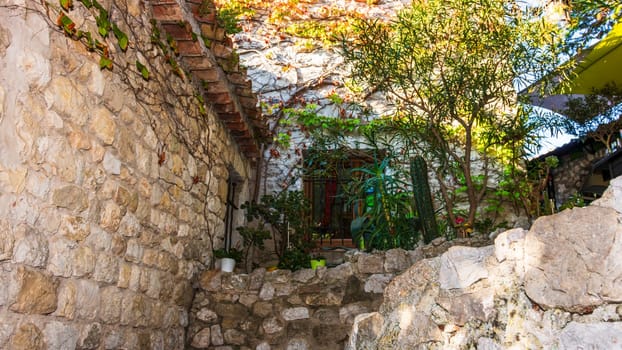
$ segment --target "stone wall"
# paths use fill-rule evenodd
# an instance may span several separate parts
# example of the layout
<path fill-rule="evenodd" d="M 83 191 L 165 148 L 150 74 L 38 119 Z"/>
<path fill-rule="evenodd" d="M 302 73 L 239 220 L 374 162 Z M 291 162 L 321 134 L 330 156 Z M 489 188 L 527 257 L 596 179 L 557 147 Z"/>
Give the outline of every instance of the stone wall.
<path fill-rule="evenodd" d="M 213 270 L 204 272 L 199 281 L 200 288 L 195 297 L 190 317 L 189 340 L 193 349 L 254 349 L 258 350 L 281 349 L 343 349 L 355 317 L 359 314 L 377 310 L 382 300 L 382 293 L 389 282 L 415 262 L 427 257 L 440 255 L 452 246 L 458 244 L 479 246 L 489 244 L 488 240 L 481 237 L 479 239 L 447 241 L 440 239 L 433 244 L 410 251 L 396 249 L 372 254 L 355 251 L 347 252 L 345 262 L 337 267 L 299 270 L 294 272 L 287 270 L 268 271 L 264 268 L 257 269 L 249 274 L 231 274 Z"/>
<path fill-rule="evenodd" d="M 231 170 L 239 176 L 238 203 L 247 199 L 252 171 L 248 160 L 224 123 L 216 115 L 217 108 L 208 103 L 202 108 L 191 73 L 176 75 L 152 38 L 151 4 L 141 1 L 100 1 L 110 12 L 110 19 L 129 36 L 129 48 L 123 53 L 110 32 L 107 40 L 98 36 L 92 11 L 74 0 L 74 9 L 68 12 L 78 29 L 92 31 L 93 37 L 106 43 L 114 60 L 113 70 L 99 69 L 99 54 L 86 50 L 84 44 L 66 36 L 56 23 L 58 1 L 46 9 L 41 2 L 13 0 L 0 4 L 0 349 L 183 349 L 195 278 L 210 265 L 212 245 L 220 245 L 223 234 L 227 180 Z M 135 69 L 137 59 L 149 67 L 150 76 L 147 81 Z M 188 25 L 198 26 L 190 16 Z"/>
<path fill-rule="evenodd" d="M 560 157 L 559 166 L 551 170 L 554 179 L 555 197 L 555 202 L 558 206 L 563 204 L 569 200 L 572 196 L 581 191 L 582 187 L 587 181 L 590 174 L 592 164 L 605 155 L 605 150 L 603 149 L 595 153 L 580 152 Z"/>
<path fill-rule="evenodd" d="M 557 214 L 538 218 L 529 231 L 519 228 L 502 233 L 496 238 L 494 246 L 476 248 L 455 246 L 439 257 L 421 260 L 389 284 L 385 290 L 383 303 L 379 312 L 357 315 L 347 349 L 504 349 L 620 349 L 622 330 L 622 266 L 619 261 L 622 250 L 622 176 L 613 181 L 604 196 L 587 207 L 568 209 Z"/>

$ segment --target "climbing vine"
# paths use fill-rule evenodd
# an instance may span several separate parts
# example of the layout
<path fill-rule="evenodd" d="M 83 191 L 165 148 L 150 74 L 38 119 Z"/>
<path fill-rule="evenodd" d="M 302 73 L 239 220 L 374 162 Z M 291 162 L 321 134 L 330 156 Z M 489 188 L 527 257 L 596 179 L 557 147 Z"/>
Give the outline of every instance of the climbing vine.
<path fill-rule="evenodd" d="M 354 24 L 354 20 L 366 17 L 366 12 L 379 2 L 374 0 L 365 2 L 359 6 L 351 8 L 346 8 L 342 5 L 328 1 L 314 0 L 301 1 L 296 0 L 203 0 L 207 2 L 213 2 L 219 9 L 219 21 L 226 26 L 228 33 L 234 33 L 248 29 L 247 23 L 256 19 L 259 13 L 267 13 L 265 20 L 267 24 L 273 25 L 277 35 L 288 35 L 299 38 L 313 39 L 330 46 L 339 42 L 339 38 L 349 33 Z"/>
<path fill-rule="evenodd" d="M 56 25 L 62 29 L 66 36 L 82 43 L 88 51 L 96 52 L 100 55 L 99 64 L 100 68 L 112 70 L 113 66 L 113 59 L 110 53 L 110 49 L 106 41 L 110 32 L 112 32 L 121 51 L 127 51 L 129 44 L 129 39 L 126 33 L 119 28 L 118 25 L 111 20 L 109 11 L 104 8 L 97 0 L 79 0 L 86 9 L 95 17 L 99 39 L 90 31 L 76 28 L 76 24 L 69 14 L 74 8 L 73 0 L 59 0 L 58 6 L 48 2 L 43 2 L 49 18 L 53 12 L 57 12 Z M 137 60 L 135 65 L 145 80 L 149 78 L 149 73 L 145 65 L 141 63 Z"/>
<path fill-rule="evenodd" d="M 59 0 L 55 3 L 35 0 L 24 6 L 12 5 L 7 7 L 41 14 L 51 27 L 64 36 L 83 45 L 87 51 L 98 54 L 100 69 L 113 72 L 125 88 L 119 92 L 133 97 L 137 114 L 145 117 L 157 140 L 156 155 L 158 178 L 165 190 L 172 193 L 182 191 L 199 198 L 203 204 L 203 238 L 212 249 L 217 246 L 218 232 L 212 224 L 221 214 L 208 204 L 213 193 L 215 168 L 219 166 L 215 161 L 223 156 L 215 153 L 213 135 L 213 114 L 207 112 L 209 107 L 203 97 L 206 88 L 182 68 L 178 61 L 179 50 L 177 42 L 170 36 L 163 34 L 157 21 L 131 15 L 126 6 L 113 0 L 105 7 L 95 0 L 81 0 L 75 3 L 70 0 Z M 170 170 L 164 171 L 164 167 L 172 167 L 171 154 L 179 153 L 180 147 L 185 148 L 197 163 L 196 170 L 186 178 L 172 178 Z M 195 42 L 201 38 L 209 48 L 208 38 L 193 33 L 192 37 Z M 170 70 L 156 69 L 162 62 L 169 66 Z M 180 26 L 190 29 L 190 23 L 180 22 Z M 175 75 L 180 79 L 170 79 Z M 76 52 L 69 55 L 82 55 Z"/>

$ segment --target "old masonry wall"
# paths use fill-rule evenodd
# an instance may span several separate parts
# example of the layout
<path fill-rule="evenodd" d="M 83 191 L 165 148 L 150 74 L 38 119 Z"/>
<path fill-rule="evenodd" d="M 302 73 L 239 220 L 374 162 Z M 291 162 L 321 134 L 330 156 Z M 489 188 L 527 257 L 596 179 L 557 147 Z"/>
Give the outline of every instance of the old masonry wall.
<path fill-rule="evenodd" d="M 201 275 L 191 311 L 188 332 L 188 342 L 191 349 L 217 349 L 221 350 L 242 349 L 266 350 L 275 349 L 323 349 L 332 350 L 343 349 L 347 343 L 356 316 L 378 310 L 383 300 L 383 293 L 388 284 L 415 263 L 423 259 L 438 256 L 454 245 L 485 246 L 491 243 L 486 237 L 479 236 L 471 239 L 460 239 L 449 241 L 438 239 L 431 244 L 409 251 L 399 249 L 370 253 L 351 251 L 346 253 L 344 263 L 334 267 L 321 267 L 316 270 L 304 269 L 293 272 L 286 270 L 267 271 L 263 268 L 256 269 L 250 273 L 225 273 L 215 270 L 207 270 Z"/>
<path fill-rule="evenodd" d="M 99 69 L 99 53 L 87 51 L 84 44 L 67 37 L 55 22 L 60 9 L 37 1 L 8 0 L 0 3 L 0 349 L 184 349 L 195 278 L 210 265 L 212 245 L 220 245 L 223 234 L 227 180 L 232 169 L 239 178 L 238 201 L 247 200 L 251 165 L 209 106 L 203 111 L 190 78 L 181 71 L 175 73 L 153 38 L 151 4 L 137 0 L 100 2 L 110 13 L 109 17 L 130 39 L 126 53 L 120 50 L 111 31 L 106 39 L 98 36 L 93 13 L 77 1 L 68 13 L 77 28 L 93 33 L 93 37 L 107 44 L 114 61 L 113 70 Z M 148 66 L 150 77 L 146 81 L 137 70 L 136 60 Z"/>

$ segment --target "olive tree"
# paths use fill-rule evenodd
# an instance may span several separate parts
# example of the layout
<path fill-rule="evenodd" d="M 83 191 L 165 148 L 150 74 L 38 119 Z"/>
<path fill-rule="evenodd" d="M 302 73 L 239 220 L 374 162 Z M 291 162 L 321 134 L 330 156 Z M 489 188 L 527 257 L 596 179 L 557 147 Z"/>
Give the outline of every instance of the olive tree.
<path fill-rule="evenodd" d="M 465 208 L 465 224 L 474 225 L 479 206 L 491 188 L 495 171 L 509 154 L 521 154 L 525 139 L 531 131 L 524 109 L 518 108 L 515 87 L 529 80 L 537 80 L 556 65 L 557 29 L 541 18 L 539 9 L 521 7 L 517 1 L 485 0 L 430 0 L 415 1 L 392 21 L 364 20 L 358 23 L 353 36 L 343 41 L 343 54 L 351 68 L 353 78 L 364 86 L 382 91 L 396 104 L 397 110 L 388 124 L 401 136 L 401 141 L 407 153 L 422 154 L 433 169 L 450 223 L 456 223 L 458 207 Z"/>

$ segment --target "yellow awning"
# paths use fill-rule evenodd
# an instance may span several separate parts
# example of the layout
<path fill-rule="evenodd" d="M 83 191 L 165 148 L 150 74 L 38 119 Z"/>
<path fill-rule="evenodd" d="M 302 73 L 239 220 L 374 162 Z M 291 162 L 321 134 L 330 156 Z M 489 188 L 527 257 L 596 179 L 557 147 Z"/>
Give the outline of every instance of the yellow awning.
<path fill-rule="evenodd" d="M 560 91 L 556 94 L 541 96 L 536 93 L 539 82 L 520 92 L 519 94 L 528 96 L 531 104 L 551 110 L 556 112 L 560 112 L 566 109 L 566 104 L 570 98 L 577 98 L 587 94 L 593 93 L 594 89 L 598 89 L 602 88 L 609 83 L 614 83 L 620 88 L 622 88 L 622 21 L 615 24 L 607 35 L 595 45 L 585 50 L 580 54 L 573 58 L 578 63 L 570 75 L 570 82 L 563 84 Z"/>
<path fill-rule="evenodd" d="M 619 22 L 614 25 L 609 33 L 600 41 L 596 45 L 589 49 L 580 56 L 577 66 L 573 72 L 571 82 L 563 93 L 572 94 L 588 94 L 592 93 L 594 89 L 599 89 L 603 87 L 608 83 L 613 83 L 622 88 L 622 23 Z"/>

